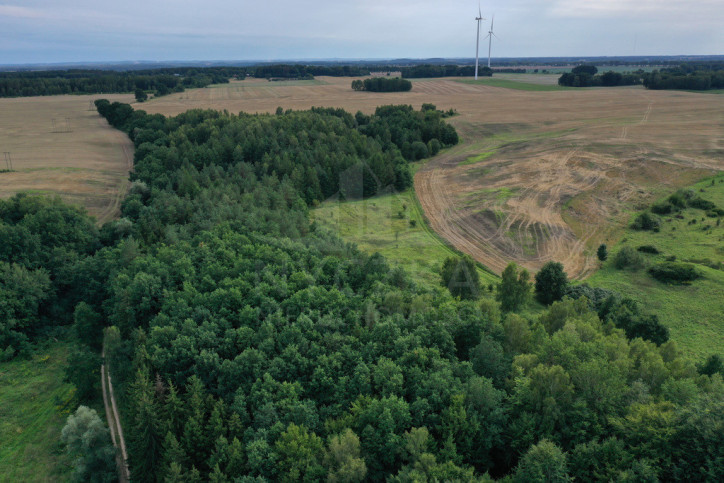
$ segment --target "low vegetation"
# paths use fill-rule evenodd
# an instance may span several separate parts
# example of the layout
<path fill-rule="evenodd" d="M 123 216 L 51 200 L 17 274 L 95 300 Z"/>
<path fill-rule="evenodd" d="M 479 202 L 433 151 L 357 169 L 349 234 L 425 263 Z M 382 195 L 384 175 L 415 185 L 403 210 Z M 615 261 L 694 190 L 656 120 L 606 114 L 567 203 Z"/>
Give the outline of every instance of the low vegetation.
<path fill-rule="evenodd" d="M 653 266 L 648 270 L 652 277 L 664 283 L 671 283 L 684 284 L 689 283 L 701 277 L 702 275 L 693 264 L 672 262 L 662 262 Z"/>
<path fill-rule="evenodd" d="M 61 430 L 69 413 L 74 409 L 74 387 L 64 381 L 64 372 L 68 366 L 68 358 L 73 346 L 65 341 L 39 344 L 34 354 L 0 364 L 0 475 L 6 481 L 67 481 L 72 471 L 73 458 L 66 451 L 60 440 Z"/>
<path fill-rule="evenodd" d="M 602 268 L 587 281 L 592 285 L 614 290 L 647 306 L 671 332 L 671 337 L 698 360 L 719 352 L 724 340 L 721 317 L 724 312 L 724 301 L 720 295 L 724 282 L 724 264 L 721 259 L 724 254 L 724 227 L 719 216 L 713 218 L 707 214 L 724 206 L 724 178 L 720 175 L 700 182 L 687 189 L 677 191 L 652 204 L 651 211 L 657 211 L 660 222 L 659 232 L 629 229 L 623 235 L 623 241 L 612 248 L 612 255 Z M 697 200 L 691 204 L 686 200 Z"/>

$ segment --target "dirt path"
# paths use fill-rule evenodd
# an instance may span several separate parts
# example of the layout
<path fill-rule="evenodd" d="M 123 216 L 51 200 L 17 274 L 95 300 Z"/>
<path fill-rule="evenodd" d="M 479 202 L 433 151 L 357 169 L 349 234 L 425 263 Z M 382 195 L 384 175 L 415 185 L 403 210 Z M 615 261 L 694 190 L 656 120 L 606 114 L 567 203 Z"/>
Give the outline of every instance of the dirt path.
<path fill-rule="evenodd" d="M 116 217 L 120 211 L 120 206 L 130 187 L 130 183 L 127 177 L 119 182 L 117 190 L 114 196 L 108 198 L 108 205 L 97 215 L 97 223 L 101 225 Z M 116 136 L 118 145 L 120 146 L 128 173 L 133 172 L 133 150 L 134 146 L 132 142 L 124 132 L 117 131 Z M 99 115 L 99 123 L 108 125 L 106 120 Z"/>
<path fill-rule="evenodd" d="M 105 343 L 104 345 L 102 355 L 104 361 L 101 367 L 102 389 L 104 406 L 113 444 L 117 451 L 116 461 L 118 469 L 119 478 L 119 482 L 126 483 L 130 481 L 130 473 L 128 465 L 128 457 L 119 414 L 114 393 L 110 372 L 106 370 L 105 357 Z"/>

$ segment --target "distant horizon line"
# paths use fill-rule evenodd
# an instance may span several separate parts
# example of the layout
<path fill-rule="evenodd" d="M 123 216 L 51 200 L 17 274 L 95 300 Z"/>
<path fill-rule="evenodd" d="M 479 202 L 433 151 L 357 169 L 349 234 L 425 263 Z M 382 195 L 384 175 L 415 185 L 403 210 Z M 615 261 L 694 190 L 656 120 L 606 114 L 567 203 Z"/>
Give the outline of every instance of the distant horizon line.
<path fill-rule="evenodd" d="M 246 66 L 262 64 L 288 63 L 297 64 L 308 62 L 341 63 L 364 63 L 377 62 L 381 63 L 410 62 L 420 63 L 428 61 L 457 61 L 474 62 L 476 57 L 460 56 L 453 56 L 449 57 L 394 57 L 346 58 L 342 57 L 308 58 L 242 59 L 186 60 L 171 59 L 167 60 L 107 60 L 40 62 L 6 63 L 0 62 L 0 67 L 28 67 L 122 65 L 173 64 L 174 66 L 210 64 L 217 64 Z M 529 60 L 554 61 L 579 61 L 639 59 L 646 60 L 670 59 L 675 60 L 698 59 L 719 59 L 724 60 L 724 54 L 677 54 L 655 55 L 635 54 L 637 55 L 586 55 L 494 57 L 493 60 L 497 62 L 504 62 Z"/>

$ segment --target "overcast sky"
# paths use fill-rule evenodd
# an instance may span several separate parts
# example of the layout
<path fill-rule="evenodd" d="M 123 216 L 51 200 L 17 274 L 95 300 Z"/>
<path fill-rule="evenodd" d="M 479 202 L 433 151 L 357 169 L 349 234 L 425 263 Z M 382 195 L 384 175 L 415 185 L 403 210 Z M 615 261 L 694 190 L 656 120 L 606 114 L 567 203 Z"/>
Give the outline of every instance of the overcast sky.
<path fill-rule="evenodd" d="M 273 0 L 265 1 L 229 0 L 0 0 L 0 64 L 55 62 L 147 60 L 270 60 L 274 59 L 474 57 L 478 1 L 474 0 Z M 500 40 L 494 42 L 493 57 L 634 55 L 724 54 L 724 0 L 498 0 L 480 2 L 486 21 L 481 30 L 487 35 L 490 17 L 495 13 L 495 31 Z"/>

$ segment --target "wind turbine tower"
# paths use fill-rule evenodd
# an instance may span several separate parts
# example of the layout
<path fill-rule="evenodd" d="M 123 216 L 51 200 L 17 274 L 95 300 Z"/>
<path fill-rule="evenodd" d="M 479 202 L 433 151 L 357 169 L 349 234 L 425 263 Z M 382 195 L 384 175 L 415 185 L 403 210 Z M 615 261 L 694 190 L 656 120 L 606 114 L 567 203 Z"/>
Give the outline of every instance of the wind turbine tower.
<path fill-rule="evenodd" d="M 475 80 L 478 80 L 478 76 L 479 54 L 479 41 L 480 29 L 481 21 L 484 20 L 481 13 L 480 6 L 479 4 L 479 15 L 476 19 L 477 23 L 477 33 L 476 52 L 475 75 Z"/>
<path fill-rule="evenodd" d="M 494 35 L 497 39 L 497 37 L 494 33 L 493 29 L 494 21 L 494 16 L 493 14 L 491 21 L 491 26 L 487 36 L 489 40 L 489 45 L 488 64 L 488 68 L 492 67 L 491 66 L 491 56 L 492 38 Z"/>

